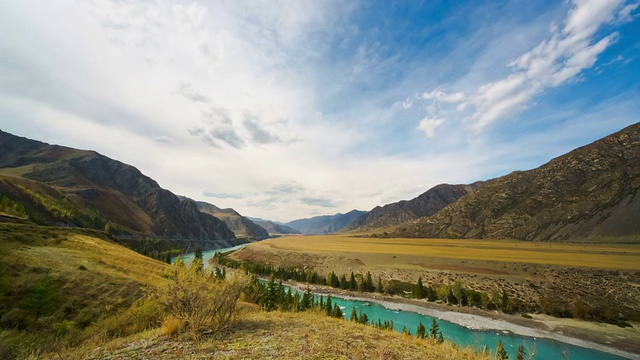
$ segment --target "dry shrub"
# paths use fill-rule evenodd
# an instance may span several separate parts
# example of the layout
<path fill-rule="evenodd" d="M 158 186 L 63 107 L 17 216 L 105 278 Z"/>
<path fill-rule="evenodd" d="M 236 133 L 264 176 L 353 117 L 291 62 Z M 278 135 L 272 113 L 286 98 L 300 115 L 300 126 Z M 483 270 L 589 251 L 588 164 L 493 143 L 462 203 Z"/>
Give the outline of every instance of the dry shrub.
<path fill-rule="evenodd" d="M 182 320 L 172 315 L 168 315 L 170 316 L 165 317 L 161 327 L 162 334 L 166 335 L 171 336 L 177 333 L 182 330 Z"/>
<path fill-rule="evenodd" d="M 217 279 L 203 271 L 196 260 L 190 268 L 186 268 L 179 263 L 171 268 L 170 282 L 160 290 L 159 295 L 160 302 L 166 306 L 169 314 L 174 316 L 182 321 L 182 326 L 195 335 L 202 330 L 219 331 L 227 327 L 232 323 L 236 310 L 236 304 L 246 285 L 247 281 L 237 273 L 230 279 Z"/>

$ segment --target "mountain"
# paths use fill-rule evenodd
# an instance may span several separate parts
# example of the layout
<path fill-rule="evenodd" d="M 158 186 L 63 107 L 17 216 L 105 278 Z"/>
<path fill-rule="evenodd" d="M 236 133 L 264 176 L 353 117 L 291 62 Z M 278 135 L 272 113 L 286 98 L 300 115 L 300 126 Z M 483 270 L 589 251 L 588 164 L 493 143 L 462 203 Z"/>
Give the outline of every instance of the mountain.
<path fill-rule="evenodd" d="M 248 218 L 241 215 L 233 209 L 230 208 L 226 209 L 222 209 L 212 204 L 206 202 L 196 201 L 197 208 L 202 212 L 210 214 L 226 223 L 229 228 L 233 231 L 236 236 L 240 236 L 258 240 L 269 238 L 269 233 L 262 227 L 254 223 Z"/>
<path fill-rule="evenodd" d="M 115 234 L 140 235 L 172 239 L 210 241 L 209 247 L 228 246 L 228 241 L 236 237 L 223 221 L 211 215 L 200 212 L 194 201 L 181 199 L 170 191 L 160 187 L 157 182 L 143 174 L 136 168 L 94 152 L 53 145 L 16 136 L 0 131 L 0 193 L 10 202 L 22 205 L 29 221 L 44 225 L 67 225 L 109 230 Z"/>
<path fill-rule="evenodd" d="M 398 230 L 395 235 L 418 237 L 470 238 L 508 238 L 538 241 L 572 241 L 583 240 L 597 242 L 624 241 L 640 241 L 640 122 L 586 146 L 581 147 L 555 159 L 533 170 L 515 172 L 489 181 L 479 189 L 465 196 L 433 216 L 420 219 Z"/>
<path fill-rule="evenodd" d="M 398 202 L 376 207 L 367 213 L 359 217 L 343 228 L 343 231 L 363 231 L 378 228 L 383 228 L 398 225 L 404 223 L 426 216 L 431 216 L 468 193 L 480 188 L 484 183 L 479 181 L 468 185 L 460 185 L 440 184 L 428 190 L 424 193 L 413 199 Z"/>
<path fill-rule="evenodd" d="M 285 225 L 297 230 L 303 234 L 309 235 L 326 234 L 338 232 L 355 219 L 366 213 L 365 211 L 353 210 L 345 214 L 340 213 L 333 215 L 319 216 L 308 218 L 295 220 L 288 223 Z"/>
<path fill-rule="evenodd" d="M 251 218 L 254 223 L 260 226 L 266 230 L 270 235 L 294 234 L 301 234 L 299 231 L 281 223 L 276 222 L 257 218 Z"/>

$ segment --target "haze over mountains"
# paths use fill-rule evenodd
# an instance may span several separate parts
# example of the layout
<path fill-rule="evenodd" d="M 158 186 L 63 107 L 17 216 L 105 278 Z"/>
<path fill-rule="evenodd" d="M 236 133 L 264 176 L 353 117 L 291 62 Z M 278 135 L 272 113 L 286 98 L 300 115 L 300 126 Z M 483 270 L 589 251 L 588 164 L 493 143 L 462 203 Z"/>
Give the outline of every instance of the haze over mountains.
<path fill-rule="evenodd" d="M 303 234 L 308 235 L 328 234 L 337 232 L 342 230 L 353 221 L 366 213 L 365 211 L 353 210 L 344 214 L 340 213 L 333 215 L 318 216 L 310 218 L 296 220 L 286 223 L 286 225 L 297 230 Z"/>

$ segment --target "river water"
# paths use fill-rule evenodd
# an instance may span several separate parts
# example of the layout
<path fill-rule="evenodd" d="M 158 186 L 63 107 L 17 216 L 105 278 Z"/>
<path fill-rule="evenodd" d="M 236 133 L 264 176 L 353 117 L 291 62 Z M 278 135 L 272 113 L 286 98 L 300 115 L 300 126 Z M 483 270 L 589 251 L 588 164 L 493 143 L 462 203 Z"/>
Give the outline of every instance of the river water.
<path fill-rule="evenodd" d="M 543 360 L 568 359 L 579 360 L 619 360 L 628 358 L 596 350 L 566 343 L 556 340 L 542 337 L 538 338 L 529 337 L 498 330 L 476 330 L 436 318 L 441 331 L 446 339 L 462 346 L 467 346 L 481 350 L 485 345 L 494 354 L 499 340 L 501 340 L 510 358 L 515 360 L 518 346 L 523 345 L 527 354 L 535 353 L 534 359 Z M 332 302 L 338 304 L 343 311 L 343 316 L 348 319 L 354 306 L 359 313 L 363 311 L 371 322 L 392 320 L 396 331 L 401 332 L 405 326 L 414 336 L 420 321 L 426 328 L 428 333 L 432 323 L 432 317 L 411 311 L 401 311 L 388 308 L 372 301 L 363 301 L 332 296 Z M 204 265 L 218 252 L 227 252 L 239 249 L 247 245 L 240 245 L 235 247 L 207 251 L 203 252 Z M 187 265 L 193 261 L 194 254 L 190 253 L 180 257 Z M 640 355 L 636 356 L 631 355 L 631 359 L 640 359 Z M 317 301 L 319 301 L 319 295 L 315 295 Z"/>

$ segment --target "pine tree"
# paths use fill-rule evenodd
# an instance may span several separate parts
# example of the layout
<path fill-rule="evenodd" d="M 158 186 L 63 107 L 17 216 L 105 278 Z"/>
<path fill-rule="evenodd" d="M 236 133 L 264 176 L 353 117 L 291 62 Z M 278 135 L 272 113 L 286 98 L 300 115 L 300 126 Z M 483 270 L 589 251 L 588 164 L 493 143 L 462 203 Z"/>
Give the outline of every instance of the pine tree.
<path fill-rule="evenodd" d="M 203 266 L 203 253 L 202 248 L 198 246 L 199 247 L 196 247 L 194 254 L 194 262 L 192 263 L 196 264 L 197 267 L 195 268 L 198 270 L 202 270 Z M 198 264 L 196 260 L 200 260 Z"/>
<path fill-rule="evenodd" d="M 438 334 L 437 343 L 441 344 L 442 343 L 444 342 L 444 338 L 442 332 L 439 332 Z"/>
<path fill-rule="evenodd" d="M 363 312 L 361 312 L 358 321 L 359 323 L 367 325 L 365 324 L 367 324 L 369 320 L 367 314 Z"/>
<path fill-rule="evenodd" d="M 370 272 L 367 272 L 363 285 L 364 291 L 369 292 L 373 292 L 375 289 L 373 282 L 372 277 Z"/>
<path fill-rule="evenodd" d="M 518 347 L 517 358 L 517 360 L 524 360 L 525 358 L 525 353 L 524 346 L 522 345 Z"/>
<path fill-rule="evenodd" d="M 350 321 L 355 322 L 359 321 L 357 311 L 355 307 L 355 305 L 352 309 L 351 318 L 350 316 Z"/>
<path fill-rule="evenodd" d="M 165 261 L 167 264 L 171 264 L 171 253 L 169 252 L 166 253 Z"/>
<path fill-rule="evenodd" d="M 421 321 L 418 326 L 417 332 L 416 333 L 416 337 L 419 338 L 425 338 L 426 334 L 426 329 L 424 325 L 423 325 Z"/>
<path fill-rule="evenodd" d="M 340 308 L 336 302 L 334 305 L 334 307 L 332 312 L 332 316 L 336 318 L 343 318 L 343 314 L 341 309 Z"/>
<path fill-rule="evenodd" d="M 382 282 L 380 277 L 379 277 L 376 291 L 379 293 L 382 293 L 383 291 Z"/>
<path fill-rule="evenodd" d="M 503 290 L 501 301 L 501 308 L 503 312 L 507 312 L 508 308 L 509 298 L 507 293 L 506 290 Z"/>
<path fill-rule="evenodd" d="M 500 360 L 507 360 L 508 358 L 508 356 L 501 340 L 499 340 L 496 351 L 497 359 Z"/>
<path fill-rule="evenodd" d="M 413 289 L 413 294 L 412 294 L 415 298 L 420 299 L 424 298 L 424 287 L 422 281 L 420 276 L 416 284 Z"/>
<path fill-rule="evenodd" d="M 332 315 L 333 307 L 331 297 L 332 296 L 328 295 L 326 303 L 326 307 L 325 307 L 327 315 L 327 316 L 331 316 Z"/>
<path fill-rule="evenodd" d="M 349 290 L 353 290 L 351 291 L 357 290 L 357 284 L 354 273 L 352 271 L 351 273 L 349 283 Z"/>
<path fill-rule="evenodd" d="M 432 319 L 432 324 L 430 330 L 430 334 L 431 338 L 436 339 L 439 331 L 439 326 L 435 318 Z"/>
<path fill-rule="evenodd" d="M 345 290 L 349 289 L 349 285 L 347 281 L 346 276 L 343 274 L 340 278 L 340 288 L 344 290 Z"/>

